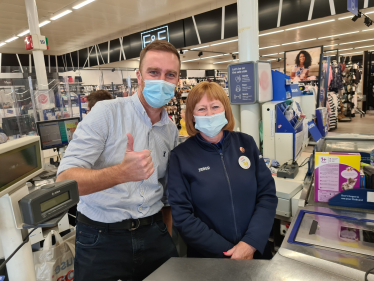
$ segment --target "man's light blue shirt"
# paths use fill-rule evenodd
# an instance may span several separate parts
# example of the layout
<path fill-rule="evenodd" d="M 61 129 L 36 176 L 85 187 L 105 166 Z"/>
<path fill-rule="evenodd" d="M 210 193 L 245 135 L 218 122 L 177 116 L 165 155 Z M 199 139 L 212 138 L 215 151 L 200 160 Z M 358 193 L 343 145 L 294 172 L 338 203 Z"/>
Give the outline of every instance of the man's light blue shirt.
<path fill-rule="evenodd" d="M 134 151 L 150 150 L 155 171 L 148 180 L 120 184 L 108 189 L 80 197 L 80 201 L 78 205 L 78 211 L 93 220 L 106 223 L 118 222 L 130 218 L 135 219 L 150 216 L 160 211 L 167 202 L 166 179 L 167 168 L 170 151 L 176 146 L 178 138 L 178 131 L 176 126 L 169 118 L 164 108 L 160 121 L 153 125 L 144 108 L 137 94 L 130 97 L 98 102 L 91 111 L 78 126 L 62 160 L 58 170 L 58 174 L 70 168 L 79 167 L 90 169 L 101 169 L 119 164 L 124 160 L 127 143 L 127 133 L 131 133 L 134 138 Z"/>

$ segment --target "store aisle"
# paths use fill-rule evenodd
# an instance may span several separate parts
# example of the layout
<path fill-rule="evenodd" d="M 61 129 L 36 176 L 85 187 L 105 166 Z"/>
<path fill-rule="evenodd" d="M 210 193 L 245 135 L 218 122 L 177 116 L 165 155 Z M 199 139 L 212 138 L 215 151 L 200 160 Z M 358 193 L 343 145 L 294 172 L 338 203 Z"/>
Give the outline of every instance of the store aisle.
<path fill-rule="evenodd" d="M 338 128 L 334 130 L 330 131 L 332 132 L 337 133 L 346 133 L 367 134 L 374 134 L 374 115 L 367 115 L 364 117 L 360 118 L 358 114 L 355 116 L 357 117 L 353 117 L 351 122 L 339 122 L 338 124 Z"/>

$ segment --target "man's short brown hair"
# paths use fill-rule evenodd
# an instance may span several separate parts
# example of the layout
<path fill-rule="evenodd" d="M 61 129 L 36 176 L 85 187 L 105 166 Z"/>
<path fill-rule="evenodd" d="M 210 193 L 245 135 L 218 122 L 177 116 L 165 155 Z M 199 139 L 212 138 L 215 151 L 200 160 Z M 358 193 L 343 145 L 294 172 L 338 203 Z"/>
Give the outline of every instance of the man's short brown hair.
<path fill-rule="evenodd" d="M 180 56 L 177 49 L 170 43 L 164 40 L 156 40 L 146 46 L 141 52 L 140 55 L 139 70 L 141 70 L 142 64 L 142 62 L 144 58 L 146 53 L 151 50 L 155 50 L 168 52 L 172 53 L 176 55 L 179 61 L 179 67 L 181 67 L 181 63 Z"/>
<path fill-rule="evenodd" d="M 193 112 L 197 103 L 199 103 L 204 95 L 206 94 L 209 101 L 218 100 L 223 104 L 225 111 L 225 116 L 228 121 L 228 123 L 224 126 L 222 130 L 234 131 L 235 122 L 230 103 L 229 99 L 227 95 L 221 86 L 214 82 L 206 82 L 201 82 L 195 86 L 193 88 L 188 95 L 186 103 L 186 112 L 185 114 L 186 120 L 185 120 L 187 132 L 189 136 L 195 136 L 199 131 L 195 128 L 194 123 L 194 119 Z"/>
<path fill-rule="evenodd" d="M 108 91 L 104 90 L 96 90 L 98 91 L 91 92 L 88 96 L 87 98 L 88 104 L 89 109 L 91 110 L 94 105 L 99 101 L 111 99 L 113 99 L 113 97 Z"/>

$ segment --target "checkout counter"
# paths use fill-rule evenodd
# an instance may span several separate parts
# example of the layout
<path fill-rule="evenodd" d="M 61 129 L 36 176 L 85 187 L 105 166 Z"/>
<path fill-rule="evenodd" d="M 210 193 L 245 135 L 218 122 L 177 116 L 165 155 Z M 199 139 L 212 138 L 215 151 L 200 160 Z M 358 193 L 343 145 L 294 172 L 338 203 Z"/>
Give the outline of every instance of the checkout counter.
<path fill-rule="evenodd" d="M 272 260 L 240 260 L 216 259 L 172 258 L 148 277 L 144 281 L 160 281 L 177 280 L 181 281 L 194 280 L 287 280 L 365 280 L 365 273 L 374 267 L 374 209 L 364 209 L 330 206 L 326 203 L 314 201 L 314 174 L 307 177 L 304 173 L 303 179 L 285 180 L 290 182 L 289 186 L 297 186 L 297 192 L 290 187 L 287 192 L 286 188 L 287 184 L 282 184 L 281 188 L 277 188 L 278 199 L 287 201 L 286 195 L 288 191 L 289 202 L 278 204 L 277 218 L 291 222 L 282 244 Z M 321 142 L 317 144 L 318 151 L 330 152 L 334 151 L 345 152 L 370 152 L 374 147 L 374 136 L 349 134 L 331 134 Z M 374 280 L 374 274 L 369 274 L 366 280 Z M 297 209 L 291 209 L 297 203 Z M 356 237 L 352 237 L 352 233 L 356 233 Z M 290 211 L 284 206 L 290 206 Z M 295 204 L 291 205 L 293 199 Z"/>

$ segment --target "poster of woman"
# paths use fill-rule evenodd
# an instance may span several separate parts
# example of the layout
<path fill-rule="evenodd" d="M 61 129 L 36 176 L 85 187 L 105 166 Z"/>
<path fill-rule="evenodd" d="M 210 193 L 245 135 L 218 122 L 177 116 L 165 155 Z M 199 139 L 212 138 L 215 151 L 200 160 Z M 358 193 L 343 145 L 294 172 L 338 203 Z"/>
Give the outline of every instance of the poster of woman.
<path fill-rule="evenodd" d="M 322 48 L 320 47 L 314 47 L 310 48 L 290 51 L 285 52 L 285 64 L 286 74 L 290 76 L 292 82 L 310 80 L 317 80 L 317 76 L 319 76 L 319 71 L 320 63 Z"/>

